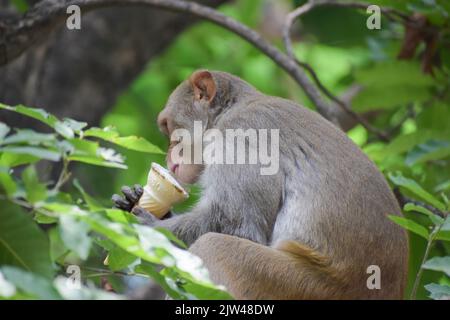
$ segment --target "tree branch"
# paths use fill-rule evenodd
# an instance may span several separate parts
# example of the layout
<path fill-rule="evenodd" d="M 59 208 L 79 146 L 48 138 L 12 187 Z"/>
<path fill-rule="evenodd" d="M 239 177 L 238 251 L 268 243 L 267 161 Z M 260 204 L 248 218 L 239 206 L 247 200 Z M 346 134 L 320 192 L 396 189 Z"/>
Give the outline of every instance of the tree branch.
<path fill-rule="evenodd" d="M 66 9 L 69 5 L 78 5 L 85 13 L 102 7 L 139 5 L 153 7 L 178 12 L 188 13 L 197 16 L 221 26 L 233 32 L 246 40 L 260 50 L 286 71 L 302 88 L 314 104 L 320 114 L 333 123 L 338 124 L 335 116 L 330 105 L 325 102 L 316 86 L 311 82 L 301 67 L 297 65 L 296 61 L 289 57 L 264 39 L 260 34 L 237 21 L 220 13 L 212 8 L 188 1 L 176 0 L 43 0 L 36 5 L 19 20 L 14 22 L 6 22 L 0 23 L 0 66 L 5 64 L 19 56 L 36 42 L 43 41 L 51 31 L 64 22 L 67 16 Z"/>
<path fill-rule="evenodd" d="M 450 213 L 441 211 L 440 210 L 426 203 L 410 198 L 406 196 L 401 193 L 399 188 L 395 187 L 393 190 L 394 194 L 395 195 L 400 206 L 403 208 L 404 204 L 411 203 L 415 205 L 423 207 L 427 209 L 432 212 L 432 213 L 445 219 L 448 215 Z"/>

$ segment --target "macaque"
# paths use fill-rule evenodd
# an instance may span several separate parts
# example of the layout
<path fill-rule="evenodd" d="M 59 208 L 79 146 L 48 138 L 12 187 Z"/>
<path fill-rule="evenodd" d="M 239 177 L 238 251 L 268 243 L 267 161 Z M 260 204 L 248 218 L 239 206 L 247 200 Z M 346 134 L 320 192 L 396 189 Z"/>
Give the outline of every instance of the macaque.
<path fill-rule="evenodd" d="M 201 121 L 204 130 L 213 128 L 223 132 L 229 129 L 254 129 L 262 136 L 260 129 L 279 131 L 279 157 L 278 170 L 272 174 L 261 174 L 262 163 L 184 163 L 174 160 L 173 150 L 181 141 L 177 138 L 171 138 L 167 159 L 167 166 L 181 183 L 198 183 L 203 191 L 198 202 L 187 214 L 172 214 L 161 221 L 135 204 L 143 192 L 140 186 L 122 188 L 125 198 L 114 194 L 113 199 L 117 207 L 131 211 L 149 225 L 166 228 L 190 246 L 190 251 L 202 258 L 214 282 L 225 286 L 235 299 L 401 299 L 406 281 L 408 258 L 408 244 L 406 232 L 389 220 L 387 215 L 402 215 L 397 201 L 382 174 L 360 149 L 339 129 L 316 113 L 289 100 L 265 95 L 238 77 L 223 72 L 200 70 L 195 72 L 175 89 L 157 120 L 161 131 L 170 137 L 179 129 L 194 131 L 194 121 Z M 379 285 L 371 286 L 371 278 L 379 276 Z M 371 272 L 374 266 L 379 271 L 378 275 Z M 249 147 L 248 136 L 243 139 Z M 247 157 L 251 148 L 245 150 Z"/>

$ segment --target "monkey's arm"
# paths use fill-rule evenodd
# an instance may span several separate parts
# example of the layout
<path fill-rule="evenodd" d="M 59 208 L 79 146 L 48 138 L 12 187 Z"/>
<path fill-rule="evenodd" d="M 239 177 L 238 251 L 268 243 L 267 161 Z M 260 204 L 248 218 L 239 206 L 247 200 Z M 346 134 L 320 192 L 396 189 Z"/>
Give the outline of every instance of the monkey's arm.
<path fill-rule="evenodd" d="M 163 220 L 159 220 L 146 213 L 146 217 L 150 217 L 151 220 L 145 219 L 141 220 L 146 224 L 155 227 L 161 227 L 169 230 L 170 231 L 189 246 L 202 235 L 209 232 L 219 232 L 218 224 L 214 224 L 213 220 L 208 217 L 209 210 L 198 205 L 189 212 L 178 214 L 172 214 L 171 217 Z M 133 211 L 135 214 L 138 209 Z"/>
<path fill-rule="evenodd" d="M 215 232 L 233 235 L 263 244 L 268 244 L 272 231 L 281 197 L 281 181 L 279 175 L 267 176 L 261 176 L 258 165 L 212 165 L 205 169 L 202 180 L 203 192 L 199 202 L 191 211 L 165 220 L 154 219 L 148 223 L 153 226 L 167 228 L 189 245 L 202 235 L 209 232 Z"/>
<path fill-rule="evenodd" d="M 162 227 L 168 229 L 187 244 L 191 244 L 200 236 L 205 233 L 214 231 L 218 233 L 219 229 L 214 222 L 214 219 L 210 219 L 209 215 L 214 209 L 211 205 L 210 201 L 205 201 L 201 199 L 198 205 L 191 210 L 191 212 L 177 215 L 170 212 L 166 214 L 162 220 L 158 219 L 148 211 L 142 208 L 137 205 L 140 197 L 142 196 L 143 190 L 141 186 L 137 184 L 131 187 L 125 186 L 120 189 L 124 195 L 123 197 L 117 194 L 112 195 L 112 200 L 115 207 L 125 211 L 132 212 L 142 224 L 154 227 Z"/>
<path fill-rule="evenodd" d="M 203 192 L 197 205 L 189 212 L 178 215 L 171 215 L 163 220 L 159 220 L 142 208 L 135 205 L 142 193 L 138 185 L 133 188 L 126 187 L 122 188 L 125 198 L 114 194 L 113 199 L 116 206 L 124 210 L 130 211 L 136 215 L 143 224 L 155 227 L 162 227 L 169 230 L 182 240 L 189 245 L 202 235 L 209 232 L 215 232 L 233 235 L 244 238 L 263 244 L 268 244 L 281 197 L 281 183 L 278 175 L 262 176 L 258 165 L 213 165 L 205 169 L 202 180 Z"/>

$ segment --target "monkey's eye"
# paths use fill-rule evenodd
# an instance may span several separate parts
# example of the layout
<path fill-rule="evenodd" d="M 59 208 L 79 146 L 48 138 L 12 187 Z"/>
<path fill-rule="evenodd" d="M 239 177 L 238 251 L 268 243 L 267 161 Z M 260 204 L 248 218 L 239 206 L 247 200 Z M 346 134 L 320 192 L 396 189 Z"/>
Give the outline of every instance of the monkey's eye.
<path fill-rule="evenodd" d="M 169 146 L 170 147 L 172 147 L 178 144 L 182 141 L 182 138 L 180 137 L 175 138 L 177 139 L 171 140 L 170 139 Z"/>

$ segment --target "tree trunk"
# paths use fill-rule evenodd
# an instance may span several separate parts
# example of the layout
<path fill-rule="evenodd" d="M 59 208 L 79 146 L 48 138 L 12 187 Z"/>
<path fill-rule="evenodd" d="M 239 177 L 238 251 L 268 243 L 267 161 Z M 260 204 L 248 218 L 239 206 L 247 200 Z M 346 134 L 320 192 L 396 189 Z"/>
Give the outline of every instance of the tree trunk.
<path fill-rule="evenodd" d="M 150 8 L 134 7 L 115 7 L 82 14 L 82 30 L 69 30 L 64 27 L 57 30 L 44 42 L 37 44 L 20 57 L 0 69 L 0 102 L 12 105 L 21 104 L 42 108 L 61 117 L 70 117 L 87 122 L 91 125 L 97 125 L 104 113 L 114 105 L 116 99 L 145 67 L 150 60 L 162 52 L 184 28 L 196 21 L 193 17 Z M 32 120 L 2 111 L 0 115 L 0 119 L 10 125 L 22 127 L 40 127 Z M 7 4 L 10 0 L 0 0 L 0 21 L 10 14 Z M 195 0 L 201 3 L 216 7 L 228 0 Z"/>

